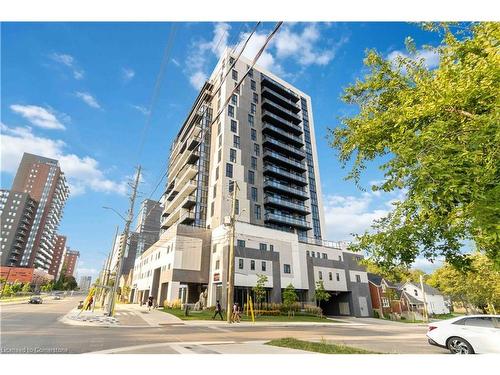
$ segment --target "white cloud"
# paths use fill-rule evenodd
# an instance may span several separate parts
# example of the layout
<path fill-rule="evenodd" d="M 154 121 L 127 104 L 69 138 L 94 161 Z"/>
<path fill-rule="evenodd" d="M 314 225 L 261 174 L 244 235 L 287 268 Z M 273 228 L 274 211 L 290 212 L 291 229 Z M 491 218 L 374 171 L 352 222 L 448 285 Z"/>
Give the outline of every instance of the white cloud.
<path fill-rule="evenodd" d="M 174 65 L 179 66 L 180 66 L 180 63 L 174 58 L 171 59 L 172 63 L 174 63 Z"/>
<path fill-rule="evenodd" d="M 100 271 L 99 270 L 95 268 L 91 268 L 77 267 L 75 275 L 76 274 L 77 276 L 76 281 L 79 282 L 80 277 L 87 276 L 92 276 L 92 281 L 93 283 L 96 279 Z"/>
<path fill-rule="evenodd" d="M 78 66 L 74 57 L 70 55 L 66 54 L 58 53 L 51 53 L 50 58 L 56 62 L 57 62 L 70 68 L 72 72 L 75 79 L 80 80 L 84 78 L 84 70 L 78 67 Z"/>
<path fill-rule="evenodd" d="M 374 200 L 374 195 L 370 193 L 365 193 L 358 197 L 352 196 L 330 195 L 324 197 L 324 207 L 326 231 L 326 237 L 331 240 L 337 241 L 344 240 L 353 240 L 351 233 L 360 234 L 369 229 L 374 220 L 381 218 L 386 215 L 389 211 L 385 206 L 373 208 Z"/>
<path fill-rule="evenodd" d="M 65 152 L 66 144 L 60 140 L 55 140 L 38 136 L 33 133 L 31 128 L 18 127 L 12 128 L 1 123 L 2 140 L 1 155 L 1 171 L 9 173 L 15 173 L 22 157 L 23 152 L 27 152 L 59 160 L 62 170 L 65 174 L 69 183 L 72 196 L 84 193 L 88 190 L 97 192 L 125 194 L 127 190 L 126 182 L 117 182 L 110 179 L 105 176 L 104 172 L 100 169 L 98 161 L 88 156 L 80 157 L 74 154 Z"/>
<path fill-rule="evenodd" d="M 135 72 L 133 69 L 129 68 L 122 68 L 122 79 L 126 82 L 127 82 L 134 78 L 135 74 Z"/>
<path fill-rule="evenodd" d="M 201 71 L 195 71 L 189 78 L 190 83 L 195 89 L 200 90 L 203 85 L 207 79 L 208 78 L 207 74 Z"/>
<path fill-rule="evenodd" d="M 11 110 L 19 114 L 26 119 L 33 125 L 41 128 L 50 129 L 59 129 L 64 130 L 65 126 L 58 120 L 53 110 L 34 105 L 25 105 L 15 104 L 10 106 Z M 63 118 L 69 119 L 69 116 L 62 114 Z"/>
<path fill-rule="evenodd" d="M 139 105 L 131 105 L 131 107 L 135 109 L 145 115 L 149 115 L 150 112 L 149 109 L 143 106 Z"/>
<path fill-rule="evenodd" d="M 436 259 L 432 262 L 427 259 L 422 257 L 417 257 L 411 267 L 415 269 L 419 269 L 427 273 L 428 274 L 432 273 L 432 272 L 443 265 L 445 261 L 443 257 L 440 257 Z"/>
<path fill-rule="evenodd" d="M 416 51 L 415 55 L 410 55 L 404 52 L 397 50 L 393 51 L 388 54 L 387 59 L 393 63 L 393 64 L 397 64 L 398 57 L 405 58 L 411 58 L 417 61 L 419 60 L 423 60 L 425 65 L 428 69 L 432 69 L 438 67 L 439 63 L 439 55 L 436 51 L 430 50 L 421 49 Z"/>
<path fill-rule="evenodd" d="M 90 93 L 86 92 L 75 92 L 75 96 L 79 98 L 88 105 L 93 108 L 100 109 L 101 109 L 101 107 L 99 103 L 97 102 L 96 98 L 91 95 Z"/>

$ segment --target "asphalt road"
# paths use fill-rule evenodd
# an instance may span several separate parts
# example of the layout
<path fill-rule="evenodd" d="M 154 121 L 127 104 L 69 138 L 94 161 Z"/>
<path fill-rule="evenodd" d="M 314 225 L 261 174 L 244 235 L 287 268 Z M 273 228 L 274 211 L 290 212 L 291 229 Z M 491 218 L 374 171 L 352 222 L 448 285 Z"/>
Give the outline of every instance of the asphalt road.
<path fill-rule="evenodd" d="M 238 342 L 257 341 L 288 337 L 310 340 L 324 340 L 338 343 L 342 343 L 378 352 L 420 354 L 446 353 L 445 350 L 428 345 L 425 337 L 426 327 L 411 324 L 377 321 L 373 319 L 358 320 L 365 325 L 298 326 L 276 327 L 256 326 L 246 327 L 230 326 L 226 327 L 214 326 L 201 327 L 187 325 L 139 328 L 74 326 L 62 323 L 58 320 L 76 305 L 80 297 L 72 297 L 61 300 L 45 299 L 42 305 L 21 304 L 0 306 L 1 319 L 0 346 L 2 353 L 83 353 L 159 343 L 234 341 Z"/>

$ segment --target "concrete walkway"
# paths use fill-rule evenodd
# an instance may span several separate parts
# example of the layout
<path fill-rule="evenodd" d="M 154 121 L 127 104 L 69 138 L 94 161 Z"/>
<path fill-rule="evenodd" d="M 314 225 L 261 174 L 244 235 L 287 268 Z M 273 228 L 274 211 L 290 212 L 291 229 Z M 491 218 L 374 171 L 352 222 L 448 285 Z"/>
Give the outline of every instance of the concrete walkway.
<path fill-rule="evenodd" d="M 116 307 L 116 315 L 120 316 L 121 313 L 126 312 L 133 312 L 139 316 L 150 326 L 156 327 L 160 326 L 180 324 L 181 325 L 186 323 L 174 315 L 163 312 L 163 311 L 152 309 L 149 311 L 146 305 L 141 306 L 137 304 L 117 304 Z"/>

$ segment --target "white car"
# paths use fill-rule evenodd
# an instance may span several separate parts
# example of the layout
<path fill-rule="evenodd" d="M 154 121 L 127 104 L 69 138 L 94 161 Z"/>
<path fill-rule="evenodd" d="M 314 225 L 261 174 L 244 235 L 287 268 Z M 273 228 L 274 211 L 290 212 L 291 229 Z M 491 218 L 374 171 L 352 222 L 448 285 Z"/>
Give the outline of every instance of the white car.
<path fill-rule="evenodd" d="M 430 344 L 449 349 L 451 353 L 458 354 L 491 353 L 500 353 L 500 315 L 468 315 L 428 324 L 427 338 Z"/>

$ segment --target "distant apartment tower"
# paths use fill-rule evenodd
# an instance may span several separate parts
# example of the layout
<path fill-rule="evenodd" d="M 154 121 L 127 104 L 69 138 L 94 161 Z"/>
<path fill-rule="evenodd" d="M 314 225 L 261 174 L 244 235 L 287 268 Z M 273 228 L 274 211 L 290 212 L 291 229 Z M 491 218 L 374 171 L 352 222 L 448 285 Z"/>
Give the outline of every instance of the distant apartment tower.
<path fill-rule="evenodd" d="M 48 273 L 51 275 L 53 275 L 56 280 L 59 278 L 63 266 L 64 258 L 66 254 L 66 243 L 67 237 L 60 235 L 56 235 L 56 240 L 53 253 L 52 260 Z"/>
<path fill-rule="evenodd" d="M 83 291 L 87 291 L 90 289 L 92 278 L 91 276 L 82 276 L 80 277 L 80 281 L 78 284 L 80 290 Z"/>
<path fill-rule="evenodd" d="M 138 237 L 137 254 L 140 254 L 159 239 L 160 229 L 160 221 L 163 210 L 163 206 L 157 201 L 149 199 L 145 199 L 142 203 L 140 208 L 136 227 L 136 231 L 139 235 Z"/>
<path fill-rule="evenodd" d="M 38 203 L 30 197 L 28 193 L 5 190 L 0 190 L 0 239 L 1 247 L 0 254 L 1 260 L 0 265 L 4 266 L 17 267 L 21 265 L 21 260 L 25 251 L 28 239 L 34 220 L 37 209 Z"/>
<path fill-rule="evenodd" d="M 71 251 L 69 247 L 67 247 L 66 254 L 64 258 L 62 269 L 63 272 L 64 270 L 64 275 L 67 276 L 75 276 L 75 272 L 77 265 L 78 260 L 80 255 L 79 251 L 72 250 Z"/>
<path fill-rule="evenodd" d="M 31 229 L 28 234 L 25 247 L 19 265 L 26 267 L 33 267 L 47 272 L 50 268 L 56 240 L 56 232 L 63 212 L 63 208 L 68 197 L 69 191 L 64 174 L 61 169 L 57 160 L 27 153 L 24 153 L 12 185 L 11 191 L 21 193 L 27 193 L 38 205 Z"/>
<path fill-rule="evenodd" d="M 236 191 L 235 270 L 234 299 L 242 305 L 251 294 L 259 275 L 267 275 L 265 300 L 269 302 L 282 302 L 282 291 L 290 284 L 294 286 L 301 302 L 313 304 L 316 282 L 322 282 L 332 298 L 323 306 L 326 312 L 333 315 L 370 316 L 371 312 L 367 272 L 358 262 L 361 257 L 348 251 L 344 243 L 323 240 L 325 225 L 311 100 L 309 96 L 261 67 L 250 69 L 251 61 L 240 56 L 237 61 L 227 50 L 222 56 L 210 78 L 203 86 L 170 149 L 166 188 L 161 200 L 163 208 L 160 240 L 143 253 L 135 262 L 132 292 L 135 301 L 144 301 L 151 295 L 161 304 L 164 300 L 196 303 L 203 291 L 208 290 L 208 305 L 214 305 L 216 300 L 225 303 L 227 293 L 229 236 L 228 217 L 231 212 L 232 196 Z M 245 75 L 243 82 L 236 92 L 231 93 Z"/>

